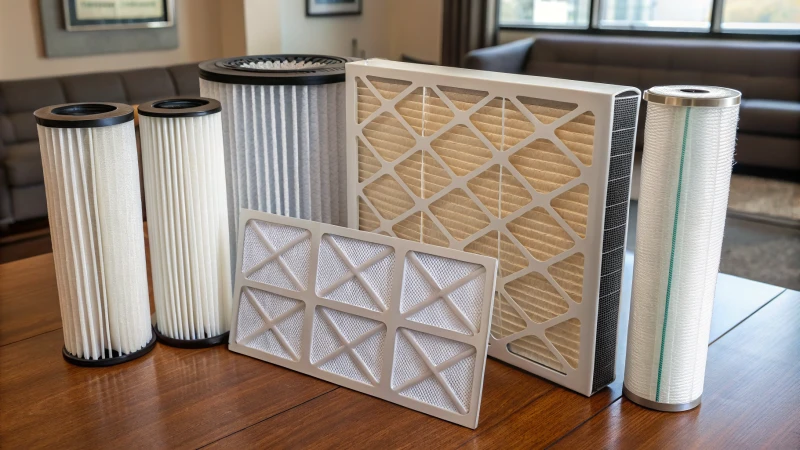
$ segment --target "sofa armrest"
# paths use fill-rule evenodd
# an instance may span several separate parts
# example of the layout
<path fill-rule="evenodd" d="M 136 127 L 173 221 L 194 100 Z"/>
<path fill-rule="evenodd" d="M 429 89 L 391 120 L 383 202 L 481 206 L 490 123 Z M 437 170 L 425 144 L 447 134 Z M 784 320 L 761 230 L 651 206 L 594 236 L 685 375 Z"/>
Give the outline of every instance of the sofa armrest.
<path fill-rule="evenodd" d="M 466 55 L 465 64 L 466 68 L 481 70 L 486 70 L 509 73 L 523 73 L 527 57 L 534 43 L 534 38 L 529 38 L 497 46 L 474 50 L 470 52 Z"/>

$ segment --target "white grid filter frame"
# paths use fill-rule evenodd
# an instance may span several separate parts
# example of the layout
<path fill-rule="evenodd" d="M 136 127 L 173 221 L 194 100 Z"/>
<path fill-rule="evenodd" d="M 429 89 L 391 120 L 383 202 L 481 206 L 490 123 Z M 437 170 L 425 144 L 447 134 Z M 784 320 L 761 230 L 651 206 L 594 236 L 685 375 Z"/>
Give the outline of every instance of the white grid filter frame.
<path fill-rule="evenodd" d="M 477 428 L 498 262 L 493 258 L 326 224 L 243 209 L 241 213 L 232 327 L 229 349 L 355 390 L 467 427 Z"/>
<path fill-rule="evenodd" d="M 626 235 L 630 177 L 639 93 L 636 88 L 374 60 L 346 64 L 349 227 L 494 257 L 500 261 L 489 351 L 490 355 L 588 396 L 613 381 L 622 262 Z M 438 317 L 458 333 L 471 330 L 470 318 L 444 314 L 447 301 L 458 302 L 457 291 L 430 306 L 444 311 Z M 413 317 L 421 323 L 428 323 L 422 315 Z"/>

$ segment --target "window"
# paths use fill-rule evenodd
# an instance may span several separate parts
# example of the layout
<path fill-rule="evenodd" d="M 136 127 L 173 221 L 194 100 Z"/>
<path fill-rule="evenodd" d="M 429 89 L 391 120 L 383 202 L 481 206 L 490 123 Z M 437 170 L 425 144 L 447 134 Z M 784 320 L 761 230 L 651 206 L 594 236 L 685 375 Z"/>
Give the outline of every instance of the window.
<path fill-rule="evenodd" d="M 721 30 L 733 32 L 741 31 L 766 33 L 771 32 L 800 32 L 800 0 L 725 0 L 723 7 L 723 15 L 721 25 Z"/>
<path fill-rule="evenodd" d="M 507 28 L 538 28 L 549 29 L 556 28 L 614 32 L 621 30 L 644 33 L 650 31 L 707 33 L 712 34 L 773 34 L 800 35 L 800 0 L 499 0 L 499 26 Z"/>
<path fill-rule="evenodd" d="M 516 25 L 546 27 L 581 28 L 587 28 L 589 23 L 590 0 L 500 0 L 500 25 Z"/>
<path fill-rule="evenodd" d="M 629 29 L 655 29 L 701 31 L 710 30 L 711 20 L 712 0 L 606 0 L 601 2 L 601 12 L 599 24 L 600 28 Z"/>

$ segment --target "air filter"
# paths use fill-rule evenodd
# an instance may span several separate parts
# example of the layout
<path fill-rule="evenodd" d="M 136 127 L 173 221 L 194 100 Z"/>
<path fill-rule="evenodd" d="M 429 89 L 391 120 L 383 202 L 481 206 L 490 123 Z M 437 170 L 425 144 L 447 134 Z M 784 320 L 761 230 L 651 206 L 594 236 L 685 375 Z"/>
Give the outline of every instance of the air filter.
<path fill-rule="evenodd" d="M 85 366 L 108 366 L 128 361 L 149 352 L 155 346 L 150 320 L 137 150 L 132 107 L 114 103 L 79 103 L 45 107 L 35 111 L 40 144 L 65 344 L 62 354 L 69 363 Z"/>
<path fill-rule="evenodd" d="M 302 55 L 265 55 L 207 61 L 200 64 L 201 95 L 219 100 L 223 107 L 223 132 L 226 153 L 225 164 L 228 186 L 229 222 L 231 226 L 231 247 L 235 248 L 239 208 L 245 208 L 339 225 L 346 224 L 346 178 L 344 122 L 344 58 Z"/>
<path fill-rule="evenodd" d="M 648 106 L 645 132 L 636 249 L 624 385 L 625 397 L 643 406 L 663 411 L 684 411 L 699 405 L 703 389 L 713 301 L 722 245 L 741 93 L 730 89 L 698 86 L 667 86 L 652 88 L 644 93 Z"/>
<path fill-rule="evenodd" d="M 347 64 L 347 119 L 350 208 L 349 225 L 356 228 L 499 258 L 501 264 L 494 309 L 490 355 L 588 396 L 613 381 L 619 301 L 627 223 L 630 177 L 640 92 L 636 88 L 373 60 Z"/>
<path fill-rule="evenodd" d="M 157 323 L 153 329 L 161 342 L 178 347 L 196 348 L 226 343 L 230 322 L 231 294 L 229 234 L 220 107 L 217 100 L 200 98 L 171 98 L 139 105 L 141 140 L 153 284 Z"/>
<path fill-rule="evenodd" d="M 487 349 L 497 261 L 488 257 L 313 222 L 245 210 L 241 211 L 234 316 L 229 348 L 234 351 L 279 365 L 471 428 L 477 427 Z"/>

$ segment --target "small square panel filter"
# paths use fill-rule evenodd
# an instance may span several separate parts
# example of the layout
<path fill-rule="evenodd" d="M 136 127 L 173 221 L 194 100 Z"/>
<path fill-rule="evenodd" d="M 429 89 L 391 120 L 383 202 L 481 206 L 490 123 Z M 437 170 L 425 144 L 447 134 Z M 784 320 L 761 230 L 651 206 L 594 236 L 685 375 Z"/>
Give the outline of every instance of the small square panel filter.
<path fill-rule="evenodd" d="M 235 307 L 230 350 L 270 362 L 471 428 L 477 427 L 492 311 L 497 261 L 493 258 L 325 224 L 242 209 L 235 294 Z"/>

